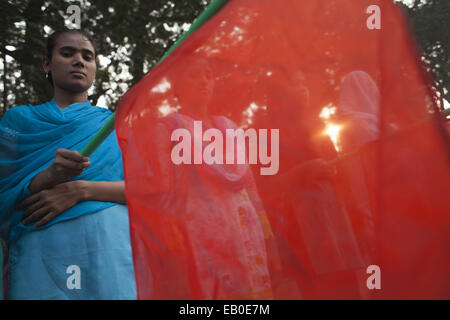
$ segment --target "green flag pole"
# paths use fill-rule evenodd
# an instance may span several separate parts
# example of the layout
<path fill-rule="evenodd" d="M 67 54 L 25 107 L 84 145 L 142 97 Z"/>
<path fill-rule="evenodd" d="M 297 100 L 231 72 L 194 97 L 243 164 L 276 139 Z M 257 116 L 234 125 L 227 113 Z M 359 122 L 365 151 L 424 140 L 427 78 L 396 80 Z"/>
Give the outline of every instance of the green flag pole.
<path fill-rule="evenodd" d="M 115 113 L 113 113 L 100 129 L 81 151 L 81 155 L 86 156 L 90 156 L 98 147 L 109 135 L 114 129 L 115 117 Z"/>
<path fill-rule="evenodd" d="M 157 64 L 161 63 L 175 48 L 176 48 L 191 34 L 197 30 L 206 22 L 220 10 L 229 0 L 214 0 L 194 21 L 190 27 L 187 32 L 184 33 L 164 55 Z"/>
<path fill-rule="evenodd" d="M 229 1 L 227 0 L 214 0 L 196 19 L 189 28 L 170 48 L 158 62 L 157 64 L 159 64 L 176 48 L 191 34 L 197 30 L 213 16 Z M 84 156 L 90 156 L 98 147 L 109 135 L 114 130 L 115 124 L 115 113 L 113 113 L 109 119 L 105 123 L 102 127 L 88 143 L 80 153 Z"/>

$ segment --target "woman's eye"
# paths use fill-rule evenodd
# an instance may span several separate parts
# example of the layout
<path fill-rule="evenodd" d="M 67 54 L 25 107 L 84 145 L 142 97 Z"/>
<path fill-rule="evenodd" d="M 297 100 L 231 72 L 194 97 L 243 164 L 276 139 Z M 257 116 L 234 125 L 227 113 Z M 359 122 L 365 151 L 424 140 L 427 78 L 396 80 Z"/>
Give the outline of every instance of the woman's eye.
<path fill-rule="evenodd" d="M 91 61 L 92 59 L 92 57 L 90 56 L 86 56 L 83 58 L 87 61 Z"/>
<path fill-rule="evenodd" d="M 62 55 L 64 57 L 70 57 L 71 55 L 71 53 L 67 52 L 63 52 Z"/>

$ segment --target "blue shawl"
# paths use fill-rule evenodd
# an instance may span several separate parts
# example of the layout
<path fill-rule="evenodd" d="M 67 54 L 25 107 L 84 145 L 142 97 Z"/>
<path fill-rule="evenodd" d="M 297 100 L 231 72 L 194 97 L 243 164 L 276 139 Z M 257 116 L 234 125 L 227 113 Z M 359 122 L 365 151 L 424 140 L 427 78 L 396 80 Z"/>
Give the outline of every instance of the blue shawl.
<path fill-rule="evenodd" d="M 14 206 L 30 195 L 28 187 L 33 178 L 52 163 L 57 149 L 61 148 L 80 151 L 101 127 L 111 114 L 109 110 L 91 105 L 88 100 L 82 103 L 75 103 L 61 110 L 55 102 L 52 100 L 40 105 L 24 105 L 15 107 L 7 111 L 0 121 L 0 236 L 7 239 L 11 242 L 16 240 L 25 232 L 37 229 L 30 225 L 26 226 L 20 223 L 24 210 L 15 210 Z M 123 180 L 123 174 L 122 159 L 116 136 L 114 131 L 90 157 L 90 166 L 83 173 L 71 180 L 112 181 Z M 45 228 L 59 222 L 71 219 L 107 208 L 115 204 L 110 202 L 84 201 L 67 210 L 39 229 Z"/>

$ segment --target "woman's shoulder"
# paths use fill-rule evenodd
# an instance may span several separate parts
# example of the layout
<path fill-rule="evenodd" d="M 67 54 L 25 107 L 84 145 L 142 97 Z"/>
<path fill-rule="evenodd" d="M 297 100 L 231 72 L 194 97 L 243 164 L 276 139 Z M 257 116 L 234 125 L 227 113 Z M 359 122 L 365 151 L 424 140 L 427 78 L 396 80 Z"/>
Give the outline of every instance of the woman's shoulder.
<path fill-rule="evenodd" d="M 20 111 L 28 108 L 33 105 L 18 105 L 10 108 L 5 112 L 4 116 L 13 114 Z"/>
<path fill-rule="evenodd" d="M 49 109 L 50 103 L 52 102 L 48 101 L 40 104 L 28 104 L 18 105 L 13 107 L 6 111 L 0 120 L 1 125 L 13 125 L 15 124 L 21 126 L 21 127 L 29 125 L 29 122 L 35 120 L 39 113 L 39 110 Z"/>
<path fill-rule="evenodd" d="M 2 124 L 13 122 L 13 121 L 17 121 L 26 114 L 30 111 L 30 107 L 34 106 L 32 105 L 20 105 L 12 107 L 5 112 L 0 120 Z"/>
<path fill-rule="evenodd" d="M 24 112 L 49 104 L 52 101 L 46 101 L 46 102 L 35 104 L 25 104 L 14 106 L 7 110 L 5 114 L 4 115 L 8 114 L 8 113 L 12 115 L 12 114 Z"/>

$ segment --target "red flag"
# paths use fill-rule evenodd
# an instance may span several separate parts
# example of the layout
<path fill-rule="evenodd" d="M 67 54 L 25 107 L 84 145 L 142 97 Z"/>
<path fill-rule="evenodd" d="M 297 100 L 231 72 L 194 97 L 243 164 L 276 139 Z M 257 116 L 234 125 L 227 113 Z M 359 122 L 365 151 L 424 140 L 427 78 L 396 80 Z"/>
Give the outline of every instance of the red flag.
<path fill-rule="evenodd" d="M 122 97 L 118 107 L 116 129 L 123 155 L 138 297 L 144 299 L 356 299 L 450 298 L 449 254 L 450 238 L 450 201 L 449 138 L 430 90 L 431 79 L 424 72 L 403 16 L 390 0 L 315 0 L 232 0 Z"/>

